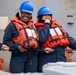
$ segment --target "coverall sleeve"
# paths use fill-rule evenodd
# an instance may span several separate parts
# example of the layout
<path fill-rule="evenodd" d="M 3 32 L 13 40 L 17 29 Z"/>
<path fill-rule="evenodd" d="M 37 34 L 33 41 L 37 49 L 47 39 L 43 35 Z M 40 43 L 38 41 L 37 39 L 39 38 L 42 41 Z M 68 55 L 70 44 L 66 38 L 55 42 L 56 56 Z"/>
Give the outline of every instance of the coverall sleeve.
<path fill-rule="evenodd" d="M 48 37 L 49 35 L 49 30 L 50 26 L 47 22 L 42 29 L 43 30 L 41 30 L 37 28 L 37 30 L 39 37 L 39 41 L 40 43 L 44 43 Z"/>
<path fill-rule="evenodd" d="M 76 41 L 73 37 L 69 36 L 68 32 L 67 35 L 67 37 L 70 43 L 69 47 L 72 49 L 75 49 L 76 51 Z"/>
<path fill-rule="evenodd" d="M 18 50 L 18 45 L 13 43 L 12 43 L 11 39 L 12 40 L 14 33 L 15 35 L 16 30 L 15 26 L 13 24 L 9 24 L 11 25 L 8 25 L 5 31 L 3 38 L 3 44 L 5 44 L 10 47 L 10 51 L 12 51 L 17 52 Z"/>
<path fill-rule="evenodd" d="M 0 44 L 0 51 L 1 49 L 1 48 L 3 44 L 1 42 Z"/>

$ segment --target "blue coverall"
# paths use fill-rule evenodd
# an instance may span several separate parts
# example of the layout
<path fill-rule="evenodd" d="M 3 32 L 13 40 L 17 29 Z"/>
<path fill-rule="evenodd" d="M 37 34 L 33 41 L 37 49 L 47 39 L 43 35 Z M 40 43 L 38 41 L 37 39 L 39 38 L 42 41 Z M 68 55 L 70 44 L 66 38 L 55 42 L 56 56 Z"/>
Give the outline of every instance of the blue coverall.
<path fill-rule="evenodd" d="M 1 42 L 0 44 L 0 51 L 1 49 L 1 48 L 3 44 Z"/>
<path fill-rule="evenodd" d="M 58 62 L 62 61 L 66 62 L 65 51 L 64 49 L 66 49 L 62 46 L 58 46 L 53 48 L 54 50 L 55 51 L 48 54 L 44 52 L 44 47 L 40 45 L 40 50 L 43 50 L 39 52 L 38 57 L 38 72 L 42 72 L 42 66 L 45 64 L 51 62 L 49 63 L 53 62 L 57 62 L 60 61 Z M 47 38 L 50 34 L 49 32 L 50 26 L 47 22 L 42 29 L 41 31 L 38 27 L 37 30 L 37 31 L 39 35 L 39 44 L 41 44 L 45 42 Z M 76 40 L 74 38 L 70 37 L 68 33 L 67 32 L 67 37 L 70 43 L 69 47 L 73 49 L 76 49 Z"/>
<path fill-rule="evenodd" d="M 28 51 L 26 52 L 20 52 L 18 49 L 18 45 L 14 43 L 13 44 L 11 40 L 13 40 L 11 39 L 17 37 L 18 36 L 18 32 L 15 26 L 14 27 L 14 23 L 13 25 L 12 23 L 8 25 L 5 31 L 3 39 L 3 43 L 10 47 L 11 56 L 10 63 L 10 72 L 13 73 L 18 73 L 25 72 L 23 73 L 30 72 L 36 72 L 37 70 L 37 61 L 38 63 L 37 56 L 37 52 L 32 49 L 28 49 Z"/>

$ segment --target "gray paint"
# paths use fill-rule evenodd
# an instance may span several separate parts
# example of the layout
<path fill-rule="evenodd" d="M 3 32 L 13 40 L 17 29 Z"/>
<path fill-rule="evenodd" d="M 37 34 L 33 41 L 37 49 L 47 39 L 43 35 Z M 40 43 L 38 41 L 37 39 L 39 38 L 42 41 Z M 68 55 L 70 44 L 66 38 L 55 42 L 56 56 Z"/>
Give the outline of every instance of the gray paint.
<path fill-rule="evenodd" d="M 36 22 L 36 18 L 37 12 L 40 7 L 45 5 L 46 4 L 46 0 L 42 1 L 43 0 L 6 0 L 8 1 L 4 0 L 0 0 L 0 16 L 8 16 L 9 18 L 9 20 L 14 17 L 15 17 L 15 15 L 19 10 L 19 8 L 22 2 L 27 1 L 29 1 L 33 4 L 34 8 L 34 14 L 33 12 L 34 17 L 33 17 Z"/>
<path fill-rule="evenodd" d="M 69 34 L 75 38 L 76 38 L 75 34 L 76 28 L 75 29 L 76 25 L 76 7 L 74 3 L 76 3 L 76 0 L 70 1 L 72 0 L 47 0 L 46 2 L 46 6 L 48 6 L 52 12 L 53 14 L 53 19 L 56 19 L 65 29 Z M 68 25 L 67 22 L 67 15 L 73 15 L 74 17 L 73 16 L 74 22 L 74 24 L 72 25 Z M 73 9 L 70 4 L 72 3 Z M 73 5 L 74 5 L 74 6 L 73 7 Z"/>

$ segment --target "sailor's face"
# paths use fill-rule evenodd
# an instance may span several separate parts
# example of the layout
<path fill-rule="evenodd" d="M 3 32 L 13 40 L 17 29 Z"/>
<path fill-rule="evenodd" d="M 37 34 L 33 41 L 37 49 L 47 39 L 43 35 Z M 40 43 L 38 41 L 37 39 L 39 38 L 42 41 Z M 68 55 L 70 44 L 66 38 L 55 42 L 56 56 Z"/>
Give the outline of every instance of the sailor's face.
<path fill-rule="evenodd" d="M 21 12 L 21 15 L 20 20 L 24 22 L 25 23 L 26 23 L 31 19 L 32 15 L 31 13 L 23 12 Z"/>

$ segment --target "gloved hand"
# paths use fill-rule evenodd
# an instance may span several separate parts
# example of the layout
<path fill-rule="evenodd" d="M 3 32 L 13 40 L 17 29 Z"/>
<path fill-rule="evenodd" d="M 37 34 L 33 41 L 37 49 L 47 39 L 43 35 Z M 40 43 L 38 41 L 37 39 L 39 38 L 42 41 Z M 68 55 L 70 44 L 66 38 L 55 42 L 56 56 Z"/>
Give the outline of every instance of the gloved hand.
<path fill-rule="evenodd" d="M 50 23 L 52 19 L 50 15 L 44 15 L 42 18 L 43 21 L 44 19 L 44 23 Z"/>
<path fill-rule="evenodd" d="M 7 45 L 3 44 L 1 48 L 2 50 L 7 51 L 10 49 Z"/>
<path fill-rule="evenodd" d="M 19 45 L 18 48 L 20 52 L 27 52 L 27 50 L 23 48 L 23 47 Z"/>
<path fill-rule="evenodd" d="M 45 54 L 46 53 L 54 52 L 54 49 L 50 48 L 46 47 L 48 48 L 43 49 L 45 50 Z"/>
<path fill-rule="evenodd" d="M 50 23 L 50 21 L 51 20 L 47 19 L 43 22 L 46 23 Z"/>

